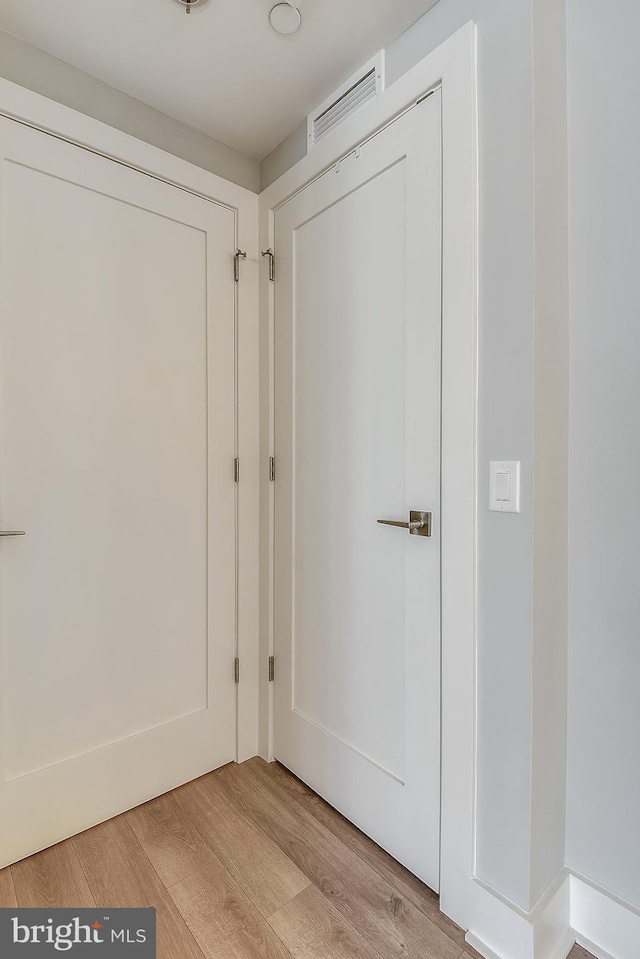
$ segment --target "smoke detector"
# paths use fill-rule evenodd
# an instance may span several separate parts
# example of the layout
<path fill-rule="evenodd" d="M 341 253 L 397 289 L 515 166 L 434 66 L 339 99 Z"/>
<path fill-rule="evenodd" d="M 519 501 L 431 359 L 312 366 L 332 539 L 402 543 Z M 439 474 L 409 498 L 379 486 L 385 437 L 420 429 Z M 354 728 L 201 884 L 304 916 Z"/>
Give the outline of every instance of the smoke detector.
<path fill-rule="evenodd" d="M 301 22 L 301 16 L 299 10 L 292 3 L 286 2 L 279 2 L 270 11 L 269 18 L 271 25 L 276 32 L 285 35 L 293 34 L 299 29 Z"/>

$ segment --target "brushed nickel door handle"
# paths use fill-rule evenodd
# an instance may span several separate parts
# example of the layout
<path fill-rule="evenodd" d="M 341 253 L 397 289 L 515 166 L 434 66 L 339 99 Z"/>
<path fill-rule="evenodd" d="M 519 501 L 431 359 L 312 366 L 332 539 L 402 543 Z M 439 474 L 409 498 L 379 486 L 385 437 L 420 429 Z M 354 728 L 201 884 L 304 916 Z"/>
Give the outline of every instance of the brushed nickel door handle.
<path fill-rule="evenodd" d="M 0 537 L 11 536 L 19 536 L 26 535 L 25 531 L 0 531 Z"/>
<path fill-rule="evenodd" d="M 406 522 L 387 520 L 378 519 L 377 524 L 384 525 L 411 530 L 418 529 L 422 529 L 425 525 L 424 521 L 422 520 Z"/>
<path fill-rule="evenodd" d="M 404 522 L 381 519 L 377 520 L 377 524 L 391 526 L 408 530 L 411 535 L 417 535 L 427 537 L 431 537 L 432 519 L 432 513 L 427 511 L 411 510 L 409 514 L 409 522 Z"/>

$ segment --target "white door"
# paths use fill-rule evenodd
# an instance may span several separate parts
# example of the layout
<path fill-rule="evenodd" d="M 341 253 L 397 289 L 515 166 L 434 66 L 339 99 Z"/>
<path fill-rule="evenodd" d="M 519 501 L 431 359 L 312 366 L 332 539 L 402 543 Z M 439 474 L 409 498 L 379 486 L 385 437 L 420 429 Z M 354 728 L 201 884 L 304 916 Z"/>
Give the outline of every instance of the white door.
<path fill-rule="evenodd" d="M 388 851 L 437 891 L 439 878 L 440 656 L 440 462 L 441 182 L 440 96 L 434 94 L 285 204 L 276 214 L 275 411 L 276 497 L 274 755 Z M 432 513 L 431 537 L 376 522 L 380 519 L 407 522 L 410 510 Z"/>
<path fill-rule="evenodd" d="M 0 757 L 0 867 L 28 855 L 235 758 L 235 712 L 233 670 L 235 620 L 234 359 L 233 212 L 89 152 L 4 119 L 0 129 L 0 531 L 26 534 L 0 537 L 1 752 Z"/>

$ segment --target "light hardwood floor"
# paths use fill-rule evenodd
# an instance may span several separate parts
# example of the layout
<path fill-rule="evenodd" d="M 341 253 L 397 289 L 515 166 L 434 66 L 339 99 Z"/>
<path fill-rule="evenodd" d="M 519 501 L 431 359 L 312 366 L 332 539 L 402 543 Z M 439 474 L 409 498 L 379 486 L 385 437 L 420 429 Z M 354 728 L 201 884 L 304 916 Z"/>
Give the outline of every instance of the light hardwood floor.
<path fill-rule="evenodd" d="M 437 896 L 281 766 L 254 759 L 240 765 L 231 764 L 0 872 L 0 906 L 45 907 L 156 906 L 158 923 L 158 959 L 451 959 L 466 959 L 478 955 L 464 943 L 464 932 L 439 912 Z M 576 947 L 570 959 L 583 959 L 587 954 Z"/>

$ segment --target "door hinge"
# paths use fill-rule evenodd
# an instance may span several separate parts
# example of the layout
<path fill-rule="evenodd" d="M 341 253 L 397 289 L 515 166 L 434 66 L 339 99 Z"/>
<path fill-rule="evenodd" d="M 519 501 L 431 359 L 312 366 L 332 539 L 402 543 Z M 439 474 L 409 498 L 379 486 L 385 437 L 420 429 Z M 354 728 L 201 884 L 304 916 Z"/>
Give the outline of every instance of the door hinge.
<path fill-rule="evenodd" d="M 261 253 L 260 255 L 269 257 L 269 277 L 270 281 L 275 281 L 275 255 L 271 247 Z"/>
<path fill-rule="evenodd" d="M 239 483 L 240 475 L 240 468 L 239 459 L 237 456 L 234 461 L 234 477 L 235 483 Z"/>
<path fill-rule="evenodd" d="M 234 661 L 234 678 L 235 684 L 238 684 L 240 680 L 240 661 L 237 656 Z"/>
<path fill-rule="evenodd" d="M 275 457 L 270 455 L 269 460 L 269 481 L 275 481 Z"/>
<path fill-rule="evenodd" d="M 269 682 L 273 682 L 275 675 L 275 658 L 273 655 L 268 658 L 268 678 Z"/>
<path fill-rule="evenodd" d="M 241 257 L 245 259 L 247 254 L 239 249 L 237 249 L 234 256 L 234 278 L 235 282 L 239 281 L 240 272 L 239 263 Z"/>

